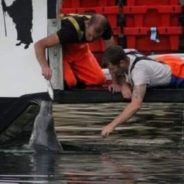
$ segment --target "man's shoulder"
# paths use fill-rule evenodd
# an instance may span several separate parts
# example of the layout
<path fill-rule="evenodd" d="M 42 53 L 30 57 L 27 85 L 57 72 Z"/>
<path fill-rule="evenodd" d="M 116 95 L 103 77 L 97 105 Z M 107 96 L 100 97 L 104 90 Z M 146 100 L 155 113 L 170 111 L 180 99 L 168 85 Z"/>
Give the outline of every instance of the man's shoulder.
<path fill-rule="evenodd" d="M 60 41 L 62 44 L 67 43 L 77 43 L 83 41 L 84 39 L 85 21 L 84 23 L 85 19 L 84 16 L 77 14 L 66 14 L 68 15 L 63 15 L 61 18 L 62 22 L 61 29 L 57 32 L 60 39 Z"/>
<path fill-rule="evenodd" d="M 86 19 L 90 19 L 91 17 L 91 15 L 87 14 L 76 14 L 72 13 L 70 14 L 66 14 L 62 16 L 61 17 L 61 21 L 70 21 L 71 17 L 72 18 L 79 22 L 80 24 L 81 20 L 83 23 Z"/>

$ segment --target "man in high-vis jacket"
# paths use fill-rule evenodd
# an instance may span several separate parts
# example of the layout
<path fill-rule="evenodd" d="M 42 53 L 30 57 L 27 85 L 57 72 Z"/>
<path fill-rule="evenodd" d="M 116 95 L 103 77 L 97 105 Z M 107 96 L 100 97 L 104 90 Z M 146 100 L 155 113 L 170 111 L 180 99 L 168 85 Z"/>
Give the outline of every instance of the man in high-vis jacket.
<path fill-rule="evenodd" d="M 51 69 L 48 64 L 46 57 L 46 49 L 56 45 L 61 44 L 63 49 L 64 74 L 64 79 L 66 86 L 70 88 L 77 86 L 78 82 L 82 83 L 86 85 L 102 85 L 105 81 L 105 76 L 98 62 L 94 56 L 89 48 L 88 42 L 92 42 L 99 38 L 103 38 L 106 48 L 114 43 L 113 33 L 110 25 L 105 16 L 98 14 L 89 15 L 69 14 L 70 15 L 63 16 L 61 20 L 61 29 L 57 32 L 46 37 L 40 40 L 35 43 L 35 51 L 37 59 L 41 67 L 42 74 L 47 80 L 51 80 L 52 73 Z"/>

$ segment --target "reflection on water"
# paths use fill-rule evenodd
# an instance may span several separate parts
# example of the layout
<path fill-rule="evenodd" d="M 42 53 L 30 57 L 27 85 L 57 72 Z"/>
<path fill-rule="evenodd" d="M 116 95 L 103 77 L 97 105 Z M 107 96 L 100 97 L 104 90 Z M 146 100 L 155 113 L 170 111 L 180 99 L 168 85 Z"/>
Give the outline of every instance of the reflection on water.
<path fill-rule="evenodd" d="M 184 106 L 181 104 L 144 104 L 143 108 L 126 124 L 119 126 L 113 134 L 106 139 L 101 138 L 100 133 L 101 128 L 107 123 L 111 121 L 123 108 L 125 104 L 119 103 L 114 103 L 110 104 L 98 104 L 66 105 L 54 105 L 53 111 L 58 138 L 63 144 L 65 149 L 64 153 L 56 155 L 51 153 L 49 154 L 32 154 L 23 149 L 18 148 L 3 150 L 0 153 L 0 183 L 23 183 L 76 184 L 120 184 L 118 183 L 129 184 L 180 184 L 184 184 L 184 153 L 183 144 L 184 140 L 183 135 L 183 110 Z"/>
<path fill-rule="evenodd" d="M 183 109 L 184 108 L 182 104 L 164 104 L 160 103 L 152 104 L 145 104 L 139 112 L 127 123 L 123 125 L 118 127 L 114 133 L 107 139 L 102 139 L 100 135 L 101 128 L 108 123 L 123 109 L 126 104 L 118 103 L 112 104 L 98 104 L 90 105 L 86 104 L 80 105 L 80 109 L 77 105 L 55 105 L 54 112 L 55 121 L 56 129 L 58 133 L 58 138 L 63 142 L 67 143 L 67 142 L 76 144 L 78 145 L 82 143 L 82 145 L 97 144 L 99 145 L 110 144 L 116 147 L 120 148 L 123 146 L 137 146 L 162 145 L 166 145 L 170 144 L 181 143 L 182 133 Z"/>
<path fill-rule="evenodd" d="M 127 151 L 103 153 L 67 153 L 59 155 L 43 155 L 11 154 L 1 154 L 1 158 L 4 160 L 1 164 L 0 174 L 0 182 L 9 182 L 13 180 L 18 183 L 68 183 L 72 184 L 83 183 L 100 183 L 123 183 L 127 184 L 140 183 L 149 184 L 154 183 L 183 183 L 184 180 L 183 175 L 183 165 L 182 160 L 183 154 L 179 151 L 170 150 L 164 151 L 154 151 L 150 153 L 142 151 L 143 152 L 135 151 Z"/>

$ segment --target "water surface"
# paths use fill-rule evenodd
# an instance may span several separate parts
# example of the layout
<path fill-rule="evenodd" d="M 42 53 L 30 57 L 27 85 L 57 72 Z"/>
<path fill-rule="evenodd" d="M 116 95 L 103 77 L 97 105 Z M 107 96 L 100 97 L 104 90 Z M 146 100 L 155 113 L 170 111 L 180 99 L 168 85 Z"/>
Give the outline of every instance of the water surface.
<path fill-rule="evenodd" d="M 164 104 L 160 103 L 144 104 L 142 109 L 127 123 L 117 128 L 109 137 L 105 139 L 100 136 L 100 132 L 102 127 L 109 122 L 123 109 L 126 104 L 118 103 L 112 103 L 110 104 L 102 104 L 54 105 L 53 112 L 58 139 L 60 140 L 63 145 L 65 150 L 62 154 L 46 153 L 32 153 L 19 146 L 10 147 L 4 148 L 0 150 L 0 182 L 5 184 L 10 183 L 22 183 L 77 184 L 117 184 L 121 183 L 126 184 L 184 184 L 184 149 L 183 144 L 184 140 L 183 135 L 184 130 L 183 121 L 183 104 Z"/>

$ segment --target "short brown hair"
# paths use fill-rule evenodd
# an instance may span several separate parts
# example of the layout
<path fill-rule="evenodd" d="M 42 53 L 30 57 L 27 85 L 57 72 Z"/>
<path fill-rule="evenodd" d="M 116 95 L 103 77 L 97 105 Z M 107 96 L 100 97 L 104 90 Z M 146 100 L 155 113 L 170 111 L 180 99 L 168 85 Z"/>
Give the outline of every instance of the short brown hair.
<path fill-rule="evenodd" d="M 102 58 L 102 64 L 105 68 L 106 67 L 110 64 L 115 65 L 119 65 L 121 60 L 126 60 L 128 59 L 123 49 L 119 46 L 109 46 L 105 51 Z"/>

